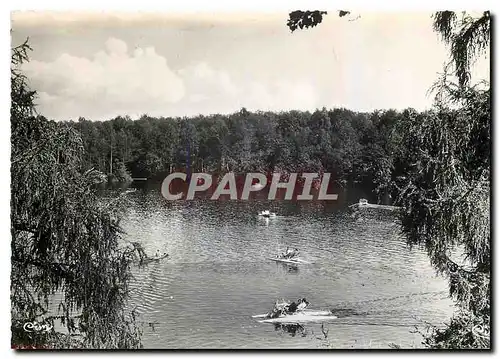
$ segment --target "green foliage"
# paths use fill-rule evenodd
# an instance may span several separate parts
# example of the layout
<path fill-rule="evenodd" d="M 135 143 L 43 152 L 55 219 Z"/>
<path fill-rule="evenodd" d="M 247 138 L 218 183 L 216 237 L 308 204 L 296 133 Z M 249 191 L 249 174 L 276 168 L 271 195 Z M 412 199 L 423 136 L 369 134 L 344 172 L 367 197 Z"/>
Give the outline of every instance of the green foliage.
<path fill-rule="evenodd" d="M 425 333 L 421 333 L 424 338 L 424 343 L 428 348 L 437 349 L 490 349 L 490 325 L 489 316 L 478 316 L 466 311 L 460 310 L 451 320 L 444 330 L 430 325 Z"/>
<path fill-rule="evenodd" d="M 317 10 L 313 11 L 305 11 L 297 10 L 289 13 L 289 18 L 287 22 L 287 25 L 290 29 L 293 32 L 299 28 L 301 29 L 314 27 L 322 23 L 324 15 L 328 15 L 326 11 L 321 11 Z M 338 17 L 343 17 L 348 15 L 352 12 L 343 10 L 338 10 Z"/>
<path fill-rule="evenodd" d="M 468 86 L 472 61 L 478 54 L 489 46 L 489 13 L 485 12 L 481 18 L 475 19 L 462 13 L 462 20 L 458 22 L 456 13 L 442 12 L 436 14 L 434 28 L 441 33 L 445 41 L 452 44 L 451 53 L 456 65 L 455 73 L 459 81 L 458 85 L 450 81 L 446 72 L 433 89 L 437 92 L 435 110 L 422 114 L 410 113 L 400 130 L 401 146 L 409 149 L 403 157 L 410 165 L 404 179 L 406 183 L 401 192 L 401 201 L 407 209 L 401 221 L 410 244 L 424 244 L 435 269 L 448 278 L 450 295 L 457 303 L 458 311 L 444 330 L 433 326 L 424 336 L 424 344 L 431 348 L 442 349 L 455 349 L 490 348 L 490 333 L 491 235 L 490 231 L 491 121 L 490 85 L 485 82 L 474 87 Z M 463 253 L 462 264 L 452 256 L 457 251 Z"/>
<path fill-rule="evenodd" d="M 238 173 L 255 172 L 330 172 L 339 186 L 357 182 L 381 195 L 392 190 L 391 183 L 393 163 L 392 149 L 389 136 L 393 126 L 403 115 L 395 111 L 378 111 L 370 114 L 353 112 L 344 109 L 318 110 L 312 113 L 297 111 L 275 113 L 267 112 L 251 112 L 244 110 L 230 115 L 199 116 L 192 118 L 154 118 L 147 116 L 135 121 L 118 118 L 105 122 L 80 121 L 70 124 L 81 132 L 85 148 L 92 152 L 91 156 L 87 154 L 85 164 L 86 168 L 96 168 L 104 173 L 108 167 L 110 148 L 109 132 L 114 128 L 113 158 L 120 163 L 125 163 L 133 177 L 142 177 L 162 179 L 170 172 L 180 170 L 221 174 L 230 171 Z"/>
<path fill-rule="evenodd" d="M 409 117 L 405 127 L 402 145 L 411 150 L 407 152 L 407 160 L 411 167 L 406 175 L 406 184 L 401 191 L 401 203 L 407 208 L 401 222 L 410 244 L 424 244 L 435 269 L 449 279 L 450 296 L 456 300 L 459 307 L 459 315 L 453 318 L 447 330 L 434 329 L 433 335 L 426 337 L 426 344 L 436 348 L 462 348 L 453 345 L 461 342 L 467 348 L 488 348 L 489 342 L 490 302 L 490 275 L 491 261 L 490 234 L 490 128 L 491 115 L 489 91 L 468 90 L 464 90 L 462 106 L 452 111 L 441 106 L 434 111 Z M 463 252 L 463 263 L 456 263 L 452 255 L 457 251 Z"/>
<path fill-rule="evenodd" d="M 484 54 L 489 47 L 490 39 L 490 12 L 485 10 L 480 17 L 474 17 L 463 11 L 459 17 L 456 12 L 448 11 L 435 12 L 433 26 L 434 30 L 441 34 L 442 38 L 446 44 L 450 45 L 450 51 L 452 62 L 455 67 L 455 72 L 458 78 L 460 86 L 467 86 L 470 81 L 470 69 L 476 58 Z"/>
<path fill-rule="evenodd" d="M 297 28 L 301 28 L 299 29 L 314 27 L 321 23 L 323 19 L 323 15 L 325 15 L 328 13 L 325 11 L 302 11 L 298 10 L 290 13 L 289 18 L 287 25 L 293 33 Z"/>
<path fill-rule="evenodd" d="M 132 178 L 124 163 L 120 161 L 116 160 L 114 162 L 112 175 L 111 173 L 108 178 L 110 178 L 112 182 L 114 182 L 127 183 L 132 181 Z"/>
<path fill-rule="evenodd" d="M 28 46 L 28 38 L 24 43 L 12 49 L 11 64 L 11 90 L 12 94 L 11 99 L 11 107 L 10 111 L 11 115 L 11 123 L 14 125 L 18 119 L 33 115 L 35 111 L 33 104 L 36 93 L 35 91 L 30 91 L 26 84 L 27 79 L 24 75 L 18 68 L 22 63 L 28 60 L 28 51 L 32 49 Z"/>
<path fill-rule="evenodd" d="M 84 145 L 78 132 L 70 126 L 49 121 L 40 116 L 34 117 L 34 92 L 28 89 L 24 75 L 16 67 L 26 60 L 29 48 L 26 43 L 12 50 L 11 93 L 12 104 L 11 113 L 11 174 L 12 178 L 11 197 L 11 291 L 12 345 L 45 345 L 52 348 L 140 348 L 140 333 L 134 322 L 134 314 L 125 314 L 124 307 L 128 292 L 128 282 L 130 278 L 130 263 L 135 257 L 135 251 L 123 245 L 117 213 L 112 206 L 101 203 L 92 189 L 95 176 L 94 170 L 85 171 L 82 162 L 84 154 Z M 68 332 L 27 333 L 22 329 L 25 322 L 33 322 L 53 324 L 59 320 Z M 54 316 L 48 309 L 58 305 L 60 309 L 60 316 Z"/>

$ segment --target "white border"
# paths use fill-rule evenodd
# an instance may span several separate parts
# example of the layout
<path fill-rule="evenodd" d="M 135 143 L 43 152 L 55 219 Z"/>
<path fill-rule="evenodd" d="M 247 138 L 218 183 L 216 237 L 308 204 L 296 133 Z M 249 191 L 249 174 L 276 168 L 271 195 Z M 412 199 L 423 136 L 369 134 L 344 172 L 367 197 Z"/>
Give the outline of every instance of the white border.
<path fill-rule="evenodd" d="M 7 5 L 7 1 L 1 2 L 2 11 L 2 28 L 0 32 L 1 48 L 4 53 L 1 57 L 2 81 L 2 95 L 5 100 L 1 102 L 3 114 L 0 127 L 0 158 L 3 174 L 0 178 L 1 192 L 0 202 L 1 206 L 1 226 L 4 237 L 0 260 L 2 266 L 1 275 L 1 283 L 3 288 L 0 315 L 2 315 L 0 336 L 1 340 L 0 347 L 9 357 L 15 354 L 10 348 L 10 218 L 10 124 L 9 120 L 10 78 L 7 70 L 10 66 L 10 10 L 65 10 L 76 11 L 80 10 L 109 11 L 157 11 L 180 12 L 237 12 L 241 11 L 264 12 L 285 12 L 298 9 L 324 9 L 328 10 L 345 9 L 355 12 L 368 11 L 431 11 L 447 9 L 452 10 L 478 10 L 489 9 L 495 14 L 498 1 L 443 0 L 438 3 L 429 1 L 410 2 L 378 0 L 357 0 L 343 1 L 325 0 L 307 1 L 289 0 L 283 1 L 255 0 L 244 2 L 240 1 L 192 0 L 162 1 L 142 0 L 133 2 L 119 1 L 87 0 L 83 2 L 74 2 L 55 0 L 38 1 L 34 0 L 18 0 Z M 267 355 L 289 357 L 291 353 L 255 353 L 266 358 Z M 342 357 L 353 354 L 333 352 L 328 354 Z M 499 223 L 500 215 L 496 211 L 493 223 Z M 498 156 L 495 156 L 495 168 L 499 168 Z M 500 125 L 497 121 L 495 128 L 494 138 Z M 311 355 L 308 353 L 300 353 L 301 357 Z M 73 354 L 60 354 L 63 357 L 69 357 Z M 432 353 L 423 353 L 418 355 L 435 355 Z M 495 49 L 498 41 L 494 35 Z M 168 356 L 179 355 L 174 353 L 167 353 Z M 495 106 L 498 95 L 495 91 Z M 220 353 L 214 353 L 214 357 Z M 472 354 L 466 354 L 469 358 Z"/>
<path fill-rule="evenodd" d="M 46 10 L 50 9 L 65 10 L 99 10 L 143 11 L 148 10 L 159 11 L 163 10 L 174 11 L 231 11 L 235 10 L 248 11 L 281 11 L 291 9 L 340 9 L 368 11 L 372 10 L 381 11 L 406 11 L 429 10 L 433 11 L 446 9 L 451 10 L 472 10 L 493 9 L 495 1 L 489 0 L 477 0 L 473 2 L 465 0 L 420 1 L 416 1 L 356 0 L 345 1 L 327 0 L 293 0 L 281 1 L 255 0 L 246 2 L 213 0 L 209 1 L 197 0 L 168 1 L 142 0 L 138 2 L 129 2 L 113 0 L 87 0 L 83 2 L 70 2 L 55 0 L 47 0 L 42 2 L 34 0 L 18 0 L 9 9 L 28 10 Z"/>

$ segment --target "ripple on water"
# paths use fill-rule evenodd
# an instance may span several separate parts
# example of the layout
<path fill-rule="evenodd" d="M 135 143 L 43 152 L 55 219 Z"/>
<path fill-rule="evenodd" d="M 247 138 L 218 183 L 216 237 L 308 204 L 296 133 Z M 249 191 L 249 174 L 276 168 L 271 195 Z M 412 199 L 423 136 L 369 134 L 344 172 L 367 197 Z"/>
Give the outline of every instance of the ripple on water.
<path fill-rule="evenodd" d="M 285 203 L 266 204 L 278 217 L 264 221 L 255 214 L 266 207 L 265 203 L 239 202 L 200 202 L 166 204 L 156 198 L 156 192 L 139 195 L 122 222 L 129 236 L 141 242 L 148 253 L 169 252 L 169 259 L 134 271 L 135 276 L 130 304 L 137 306 L 145 326 L 143 342 L 146 348 L 314 348 L 323 347 L 321 326 L 317 324 L 285 329 L 257 322 L 250 316 L 267 312 L 277 298 L 307 298 L 315 309 L 333 309 L 340 318 L 329 325 L 329 345 L 338 348 L 387 347 L 390 342 L 409 347 L 419 346 L 420 339 L 410 332 L 414 326 L 428 321 L 439 325 L 451 315 L 451 302 L 446 298 L 447 286 L 442 278 L 436 277 L 425 253 L 417 249 L 409 250 L 399 232 L 399 227 L 389 218 L 354 221 L 337 210 L 311 206 L 298 207 Z M 294 268 L 265 259 L 285 250 L 287 246 L 299 248 L 304 259 L 313 263 Z"/>

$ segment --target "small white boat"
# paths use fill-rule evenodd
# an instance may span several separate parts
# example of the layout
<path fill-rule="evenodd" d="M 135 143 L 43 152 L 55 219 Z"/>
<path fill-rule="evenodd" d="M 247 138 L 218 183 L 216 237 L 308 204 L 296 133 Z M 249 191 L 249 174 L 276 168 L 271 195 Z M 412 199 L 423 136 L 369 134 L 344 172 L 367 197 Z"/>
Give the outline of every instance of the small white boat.
<path fill-rule="evenodd" d="M 351 205 L 348 207 L 354 210 L 363 208 L 364 209 L 379 209 L 384 210 L 397 211 L 401 209 L 401 207 L 386 205 L 372 204 L 368 202 L 368 200 L 361 198 L 363 199 L 359 199 L 359 202 Z"/>
<path fill-rule="evenodd" d="M 295 316 L 301 314 L 311 316 L 331 316 L 333 315 L 331 311 L 322 310 L 318 310 L 304 309 L 305 310 L 300 310 L 293 314 L 286 315 L 286 317 Z M 262 319 L 267 317 L 267 314 L 260 314 L 258 315 L 253 315 L 252 318 L 262 318 Z"/>
<path fill-rule="evenodd" d="M 268 259 L 278 262 L 289 264 L 311 264 L 310 262 L 303 260 L 299 258 L 286 258 L 277 257 Z"/>
<path fill-rule="evenodd" d="M 268 218 L 272 217 L 276 217 L 276 214 L 272 212 L 268 211 L 270 210 L 265 210 L 260 212 L 259 211 L 258 215 L 261 216 Z"/>
<path fill-rule="evenodd" d="M 307 310 L 303 310 L 292 314 L 288 314 L 277 318 L 265 319 L 268 315 L 266 314 L 255 315 L 251 318 L 262 319 L 257 322 L 261 323 L 289 323 L 312 322 L 320 322 L 332 320 L 337 318 L 333 313 L 329 311 Z"/>

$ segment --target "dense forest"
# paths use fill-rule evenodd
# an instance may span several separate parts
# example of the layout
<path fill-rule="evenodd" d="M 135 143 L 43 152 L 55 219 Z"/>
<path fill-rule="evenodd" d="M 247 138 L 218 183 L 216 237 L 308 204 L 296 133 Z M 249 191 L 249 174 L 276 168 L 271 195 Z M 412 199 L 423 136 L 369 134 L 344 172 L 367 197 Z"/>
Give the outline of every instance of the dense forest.
<path fill-rule="evenodd" d="M 276 113 L 272 112 L 250 112 L 243 108 L 237 114 L 201 116 L 190 118 L 155 118 L 145 115 L 134 121 L 127 117 L 118 117 L 109 121 L 91 121 L 81 118 L 76 122 L 68 122 L 81 133 L 85 149 L 84 165 L 87 169 L 94 168 L 108 175 L 112 180 L 125 181 L 135 177 L 161 180 L 172 171 L 216 173 L 279 172 L 285 174 L 291 172 L 304 172 L 331 173 L 331 181 L 340 187 L 355 184 L 374 192 L 381 200 L 395 190 L 394 181 L 403 168 L 400 164 L 405 162 L 395 156 L 395 146 L 397 139 L 394 131 L 397 124 L 409 119 L 414 110 L 399 112 L 393 110 L 364 113 L 355 112 L 345 109 L 321 109 L 314 112 L 294 111 Z"/>

